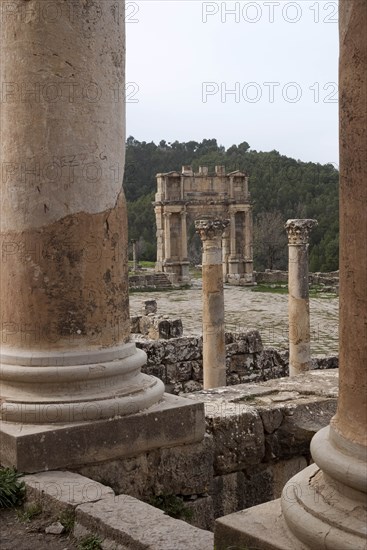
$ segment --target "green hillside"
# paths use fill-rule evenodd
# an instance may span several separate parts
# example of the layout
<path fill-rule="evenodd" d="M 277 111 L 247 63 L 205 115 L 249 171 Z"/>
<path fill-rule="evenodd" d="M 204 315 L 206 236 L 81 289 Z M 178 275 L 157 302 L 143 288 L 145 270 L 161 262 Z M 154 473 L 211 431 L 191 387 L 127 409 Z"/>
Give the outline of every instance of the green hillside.
<path fill-rule="evenodd" d="M 278 151 L 262 152 L 252 150 L 247 142 L 232 146 L 227 149 L 217 144 L 216 139 L 205 139 L 200 143 L 193 141 L 182 143 L 178 142 L 166 143 L 163 139 L 159 144 L 136 141 L 132 136 L 127 139 L 124 185 L 128 203 L 129 221 L 129 236 L 139 241 L 139 253 L 141 259 L 154 260 L 156 251 L 154 210 L 152 206 L 156 185 L 155 174 L 179 169 L 185 164 L 192 165 L 195 170 L 201 165 L 208 166 L 210 171 L 214 171 L 214 165 L 225 165 L 227 172 L 239 170 L 249 173 L 251 198 L 254 204 L 254 223 L 255 227 L 254 254 L 255 269 L 285 269 L 287 262 L 287 250 L 284 223 L 289 218 L 316 218 L 319 224 L 312 234 L 310 242 L 310 271 L 332 271 L 338 269 L 338 185 L 339 173 L 332 164 L 323 165 L 310 162 L 303 162 L 281 155 Z"/>

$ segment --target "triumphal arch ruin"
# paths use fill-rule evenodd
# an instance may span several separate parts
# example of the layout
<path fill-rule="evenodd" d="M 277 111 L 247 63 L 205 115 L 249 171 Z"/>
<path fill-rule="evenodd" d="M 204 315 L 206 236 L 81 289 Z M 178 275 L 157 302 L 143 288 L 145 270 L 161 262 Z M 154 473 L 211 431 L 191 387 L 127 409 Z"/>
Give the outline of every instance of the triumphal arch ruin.
<path fill-rule="evenodd" d="M 188 251 L 188 228 L 198 219 L 208 216 L 230 220 L 222 242 L 223 268 L 224 281 L 232 284 L 243 285 L 253 284 L 253 237 L 252 206 L 248 189 L 248 175 L 238 170 L 227 174 L 224 166 L 216 166 L 214 173 L 210 173 L 208 167 L 200 166 L 198 172 L 194 172 L 191 166 L 183 166 L 181 173 L 175 171 L 157 174 L 157 191 L 154 202 L 157 231 L 157 254 L 156 271 L 165 272 L 173 284 L 190 283 Z"/>

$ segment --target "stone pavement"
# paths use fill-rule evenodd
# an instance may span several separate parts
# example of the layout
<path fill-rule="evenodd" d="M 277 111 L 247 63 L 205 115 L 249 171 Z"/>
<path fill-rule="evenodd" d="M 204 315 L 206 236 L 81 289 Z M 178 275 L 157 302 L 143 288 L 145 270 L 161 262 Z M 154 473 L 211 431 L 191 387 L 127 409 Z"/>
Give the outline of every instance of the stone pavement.
<path fill-rule="evenodd" d="M 254 292 L 248 287 L 236 287 L 225 285 L 224 295 L 225 305 L 225 322 L 227 331 L 244 331 L 258 328 L 265 346 L 270 346 L 280 349 L 288 349 L 288 294 Z M 202 307 L 200 281 L 196 281 L 194 286 L 187 290 L 182 289 L 160 292 L 139 292 L 130 294 L 130 315 L 136 315 L 141 313 L 143 299 L 157 299 L 159 314 L 182 318 L 184 331 L 184 336 L 202 334 Z M 338 353 L 338 313 L 339 301 L 337 297 L 328 294 L 321 298 L 310 298 L 311 334 L 311 351 L 313 355 L 322 354 L 329 355 Z"/>

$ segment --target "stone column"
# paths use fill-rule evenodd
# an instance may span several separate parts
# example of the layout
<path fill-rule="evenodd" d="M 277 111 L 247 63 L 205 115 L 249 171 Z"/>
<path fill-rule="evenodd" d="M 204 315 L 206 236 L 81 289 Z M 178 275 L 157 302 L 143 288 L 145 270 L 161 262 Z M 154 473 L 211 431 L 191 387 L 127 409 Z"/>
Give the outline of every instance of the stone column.
<path fill-rule="evenodd" d="M 228 220 L 203 219 L 195 221 L 195 228 L 201 239 L 203 246 L 202 269 L 203 291 L 203 367 L 204 389 L 208 389 L 226 385 L 226 365 L 224 319 L 224 302 L 221 241 L 224 231 L 228 224 Z"/>
<path fill-rule="evenodd" d="M 132 239 L 131 241 L 132 247 L 133 265 L 133 270 L 134 272 L 138 271 L 137 251 L 137 244 L 135 239 Z"/>
<path fill-rule="evenodd" d="M 244 229 L 245 249 L 245 260 L 251 267 L 252 272 L 253 252 L 253 224 L 252 211 L 253 210 L 249 209 L 245 211 L 245 225 Z M 247 270 L 246 268 L 246 272 L 248 272 Z"/>
<path fill-rule="evenodd" d="M 185 210 L 181 212 L 181 260 L 187 260 L 188 255 L 187 246 L 187 214 L 186 210 Z"/>
<path fill-rule="evenodd" d="M 155 215 L 157 231 L 156 230 L 157 246 L 157 257 L 155 267 L 155 271 L 159 272 L 163 272 L 164 252 L 164 232 L 163 209 L 164 207 L 155 203 Z"/>
<path fill-rule="evenodd" d="M 246 524 L 242 529 L 232 519 L 223 522 L 227 530 L 222 540 L 234 544 L 271 550 L 366 550 L 367 546 L 367 293 L 367 225 L 366 221 L 367 199 L 367 118 L 366 112 L 367 94 L 367 44 L 365 30 L 367 26 L 366 0 L 339 0 L 340 37 L 339 101 L 340 119 L 340 292 L 339 349 L 339 395 L 337 412 L 329 426 L 317 432 L 311 443 L 311 452 L 314 463 L 292 478 L 285 486 L 281 500 L 281 510 L 278 501 L 272 501 L 240 514 Z M 216 547 L 222 549 L 220 537 L 215 536 Z"/>
<path fill-rule="evenodd" d="M 289 263 L 288 274 L 289 302 L 289 372 L 290 376 L 300 374 L 310 369 L 311 360 L 310 347 L 310 324 L 309 301 L 309 285 L 308 281 L 309 277 L 308 258 L 309 234 L 312 228 L 317 224 L 317 220 L 305 219 L 293 219 L 286 222 L 286 228 L 288 236 Z"/>
<path fill-rule="evenodd" d="M 236 256 L 236 231 L 235 216 L 235 212 L 231 212 L 230 215 L 230 256 L 233 258 L 237 257 Z"/>
<path fill-rule="evenodd" d="M 222 244 L 222 253 L 223 271 L 223 275 L 224 281 L 226 281 L 228 274 L 228 260 L 230 252 L 230 248 L 229 235 L 228 227 L 227 226 L 223 233 Z"/>
<path fill-rule="evenodd" d="M 283 494 L 282 505 L 287 524 L 297 538 L 314 550 L 329 548 L 335 550 L 365 550 L 367 546 L 366 526 L 367 522 L 367 248 L 367 225 L 366 221 L 367 201 L 367 119 L 366 114 L 367 92 L 367 44 L 365 30 L 367 26 L 367 13 L 365 0 L 339 0 L 340 22 L 340 69 L 339 73 L 340 115 L 340 312 L 339 343 L 339 395 L 337 412 L 329 426 L 319 431 L 314 437 L 311 444 L 311 453 L 316 465 L 311 466 L 290 481 Z"/>
<path fill-rule="evenodd" d="M 15 0 L 2 13 L 0 30 L 2 95 L 1 102 L 1 254 L 1 371 L 2 417 L 7 423 L 41 424 L 78 422 L 103 419 L 135 412 L 148 407 L 160 399 L 164 389 L 161 382 L 139 372 L 146 356 L 130 342 L 127 261 L 127 216 L 123 188 L 125 125 L 124 102 L 124 2 L 114 0 L 114 9 L 101 8 L 97 14 L 93 3 L 68 0 L 57 4 L 57 17 L 49 11 L 32 10 L 32 3 Z"/>
<path fill-rule="evenodd" d="M 164 233 L 165 255 L 165 261 L 166 261 L 170 260 L 171 256 L 171 238 L 170 219 L 172 214 L 169 212 L 165 212 L 164 215 Z"/>

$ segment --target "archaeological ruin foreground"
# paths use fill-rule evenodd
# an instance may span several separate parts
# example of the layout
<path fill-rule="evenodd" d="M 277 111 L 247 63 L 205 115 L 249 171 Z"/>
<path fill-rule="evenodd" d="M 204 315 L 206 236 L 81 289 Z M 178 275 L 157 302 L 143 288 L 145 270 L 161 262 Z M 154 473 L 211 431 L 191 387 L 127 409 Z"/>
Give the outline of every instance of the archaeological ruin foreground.
<path fill-rule="evenodd" d="M 207 368 L 215 367 L 209 389 L 184 396 L 168 395 L 160 378 L 142 371 L 147 356 L 130 338 L 127 247 L 127 217 L 123 186 L 125 127 L 124 97 L 115 91 L 124 89 L 124 0 L 106 0 L 98 18 L 92 17 L 93 3 L 68 0 L 59 5 L 58 18 L 28 15 L 27 24 L 17 10 L 23 10 L 23 0 L 1 3 L 1 63 L 2 91 L 0 140 L 2 165 L 1 188 L 1 466 L 14 466 L 24 474 L 28 501 L 35 501 L 57 519 L 65 510 L 72 516 L 74 536 L 99 535 L 105 548 L 167 550 L 228 550 L 232 548 L 255 548 L 263 550 L 366 550 L 367 440 L 367 261 L 366 40 L 367 12 L 364 0 L 340 0 L 340 313 L 339 372 L 308 371 L 309 339 L 308 297 L 299 283 L 289 301 L 297 323 L 304 325 L 303 338 L 307 361 L 302 361 L 304 349 L 294 348 L 292 377 L 257 383 L 225 386 L 225 346 L 222 275 L 244 284 L 252 281 L 251 206 L 246 192 L 239 207 L 233 197 L 247 179 L 244 174 L 230 173 L 230 196 L 225 198 L 230 216 L 215 224 L 202 215 L 210 194 L 219 190 L 206 188 L 206 196 L 195 219 L 204 249 L 203 273 L 208 275 L 204 289 L 203 349 Z M 183 206 L 186 192 L 194 193 L 194 174 L 160 174 L 161 195 L 155 204 L 160 234 L 158 262 L 174 278 L 186 280 L 185 223 L 191 205 Z M 263 351 L 254 333 L 241 341 L 232 336 L 231 349 L 250 357 Z M 304 260 L 305 228 L 299 227 L 291 258 Z M 181 511 L 176 519 L 166 514 L 173 504 Z M 164 353 L 179 353 L 167 344 Z M 157 347 L 157 368 L 162 363 Z M 223 174 L 216 173 L 222 186 Z"/>

